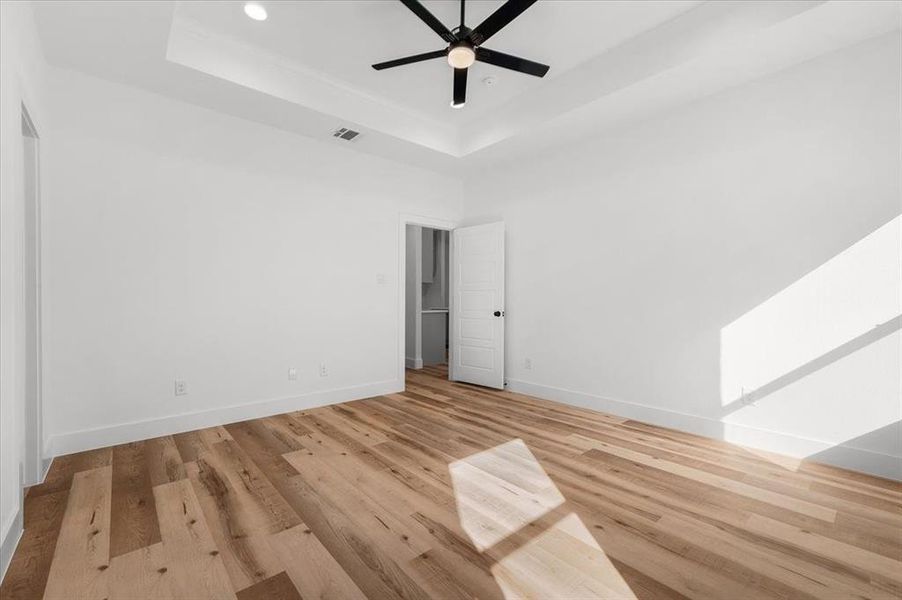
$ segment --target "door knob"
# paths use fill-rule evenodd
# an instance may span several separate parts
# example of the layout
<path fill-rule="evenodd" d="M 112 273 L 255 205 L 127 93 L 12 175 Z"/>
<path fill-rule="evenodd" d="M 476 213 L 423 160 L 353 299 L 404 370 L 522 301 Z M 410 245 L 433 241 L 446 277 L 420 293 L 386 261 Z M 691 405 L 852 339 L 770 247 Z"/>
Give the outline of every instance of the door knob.
<path fill-rule="evenodd" d="M 495 317 L 501 317 L 503 313 L 500 311 L 497 310 L 493 313 Z"/>

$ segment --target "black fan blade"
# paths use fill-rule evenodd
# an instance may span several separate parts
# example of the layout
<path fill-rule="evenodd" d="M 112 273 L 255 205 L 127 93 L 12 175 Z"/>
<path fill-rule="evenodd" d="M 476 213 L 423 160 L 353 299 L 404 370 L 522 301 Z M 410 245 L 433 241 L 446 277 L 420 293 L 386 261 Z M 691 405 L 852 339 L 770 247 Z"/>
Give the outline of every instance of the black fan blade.
<path fill-rule="evenodd" d="M 375 64 L 371 66 L 377 70 L 381 70 L 399 66 L 423 61 L 441 57 L 447 54 L 447 50 L 438 50 L 436 51 L 415 55 Z"/>
<path fill-rule="evenodd" d="M 483 47 L 479 47 L 475 49 L 476 56 L 476 60 L 504 68 L 539 77 L 544 77 L 550 68 L 549 66 L 518 57 L 495 51 Z"/>
<path fill-rule="evenodd" d="M 430 12 L 417 0 L 400 0 L 403 4 L 415 14 L 428 26 L 446 41 L 450 43 L 456 41 L 455 36 Z"/>
<path fill-rule="evenodd" d="M 516 18 L 538 0 L 508 0 L 479 25 L 469 33 L 469 40 L 475 45 L 480 45 Z"/>
<path fill-rule="evenodd" d="M 466 68 L 458 69 L 454 69 L 453 92 L 453 106 L 460 106 L 465 104 L 466 98 L 467 75 L 468 69 Z"/>

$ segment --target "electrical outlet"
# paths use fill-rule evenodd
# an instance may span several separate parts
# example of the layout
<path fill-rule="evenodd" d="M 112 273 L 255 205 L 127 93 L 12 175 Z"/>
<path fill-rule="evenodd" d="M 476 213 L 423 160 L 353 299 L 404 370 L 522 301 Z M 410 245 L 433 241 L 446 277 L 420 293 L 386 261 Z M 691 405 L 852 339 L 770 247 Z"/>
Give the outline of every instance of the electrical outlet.
<path fill-rule="evenodd" d="M 524 363 L 523 365 L 525 370 L 532 370 L 532 362 L 531 358 L 526 358 L 524 359 Z"/>
<path fill-rule="evenodd" d="M 384 273 L 377 273 L 376 276 L 376 281 L 377 285 L 385 285 L 386 281 Z"/>
<path fill-rule="evenodd" d="M 296 368 L 289 368 L 288 371 L 288 379 L 292 381 L 294 381 L 298 379 L 298 373 Z"/>
<path fill-rule="evenodd" d="M 320 369 L 319 371 L 320 377 L 326 377 L 328 374 L 326 363 L 324 363 L 324 362 L 320 364 Z"/>
<path fill-rule="evenodd" d="M 184 380 L 175 380 L 174 385 L 174 394 L 177 396 L 186 395 L 188 392 L 187 382 Z"/>

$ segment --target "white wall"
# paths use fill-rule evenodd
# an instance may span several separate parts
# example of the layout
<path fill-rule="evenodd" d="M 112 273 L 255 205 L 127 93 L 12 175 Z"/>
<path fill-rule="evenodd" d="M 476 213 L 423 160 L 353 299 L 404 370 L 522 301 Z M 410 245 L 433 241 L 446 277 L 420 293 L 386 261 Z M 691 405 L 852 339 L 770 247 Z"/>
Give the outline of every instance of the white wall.
<path fill-rule="evenodd" d="M 399 213 L 458 219 L 461 183 L 442 176 L 345 149 L 325 131 L 321 142 L 69 71 L 53 70 L 50 77 L 54 131 L 46 162 L 54 191 L 44 206 L 44 289 L 45 401 L 52 452 L 59 453 L 203 425 L 398 390 L 398 317 Z M 187 380 L 189 395 L 174 397 L 174 379 Z M 298 381 L 288 381 L 288 368 L 298 368 Z M 328 377 L 318 374 L 321 361 L 327 363 Z"/>
<path fill-rule="evenodd" d="M 23 143 L 21 132 L 21 105 L 25 104 L 42 136 L 46 127 L 43 80 L 45 66 L 37 39 L 30 5 L 18 2 L 1 2 L 0 7 L 0 547 L 0 576 L 5 571 L 11 546 L 18 537 L 21 526 L 21 506 L 20 469 L 24 457 L 25 341 L 25 299 L 23 261 L 25 234 Z"/>
<path fill-rule="evenodd" d="M 800 456 L 810 456 L 902 478 L 898 322 L 875 332 L 869 329 L 900 314 L 897 228 L 878 255 L 880 262 L 867 283 L 848 269 L 827 267 L 832 281 L 818 283 L 803 293 L 786 292 L 782 316 L 766 322 L 775 335 L 736 344 L 734 323 L 900 214 L 900 36 L 896 33 L 830 55 L 561 151 L 475 175 L 466 180 L 464 209 L 467 223 L 504 219 L 507 226 L 507 370 L 512 388 Z M 789 359 L 763 379 L 748 370 L 761 355 L 742 355 L 756 344 L 760 353 L 788 350 Z M 832 303 L 829 295 L 844 287 L 857 290 Z M 799 322 L 806 309 L 816 314 L 813 321 Z M 868 298 L 874 289 L 885 295 L 880 303 Z M 722 336 L 733 336 L 725 354 Z M 742 387 L 759 395 L 742 398 Z"/>

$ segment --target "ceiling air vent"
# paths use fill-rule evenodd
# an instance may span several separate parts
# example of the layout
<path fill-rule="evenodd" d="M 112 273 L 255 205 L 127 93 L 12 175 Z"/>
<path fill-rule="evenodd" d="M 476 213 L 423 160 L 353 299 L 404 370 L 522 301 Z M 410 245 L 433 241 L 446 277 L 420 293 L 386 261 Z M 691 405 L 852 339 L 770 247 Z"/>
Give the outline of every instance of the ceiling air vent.
<path fill-rule="evenodd" d="M 353 141 L 361 133 L 344 127 L 333 132 L 333 137 L 342 139 L 348 141 Z"/>

